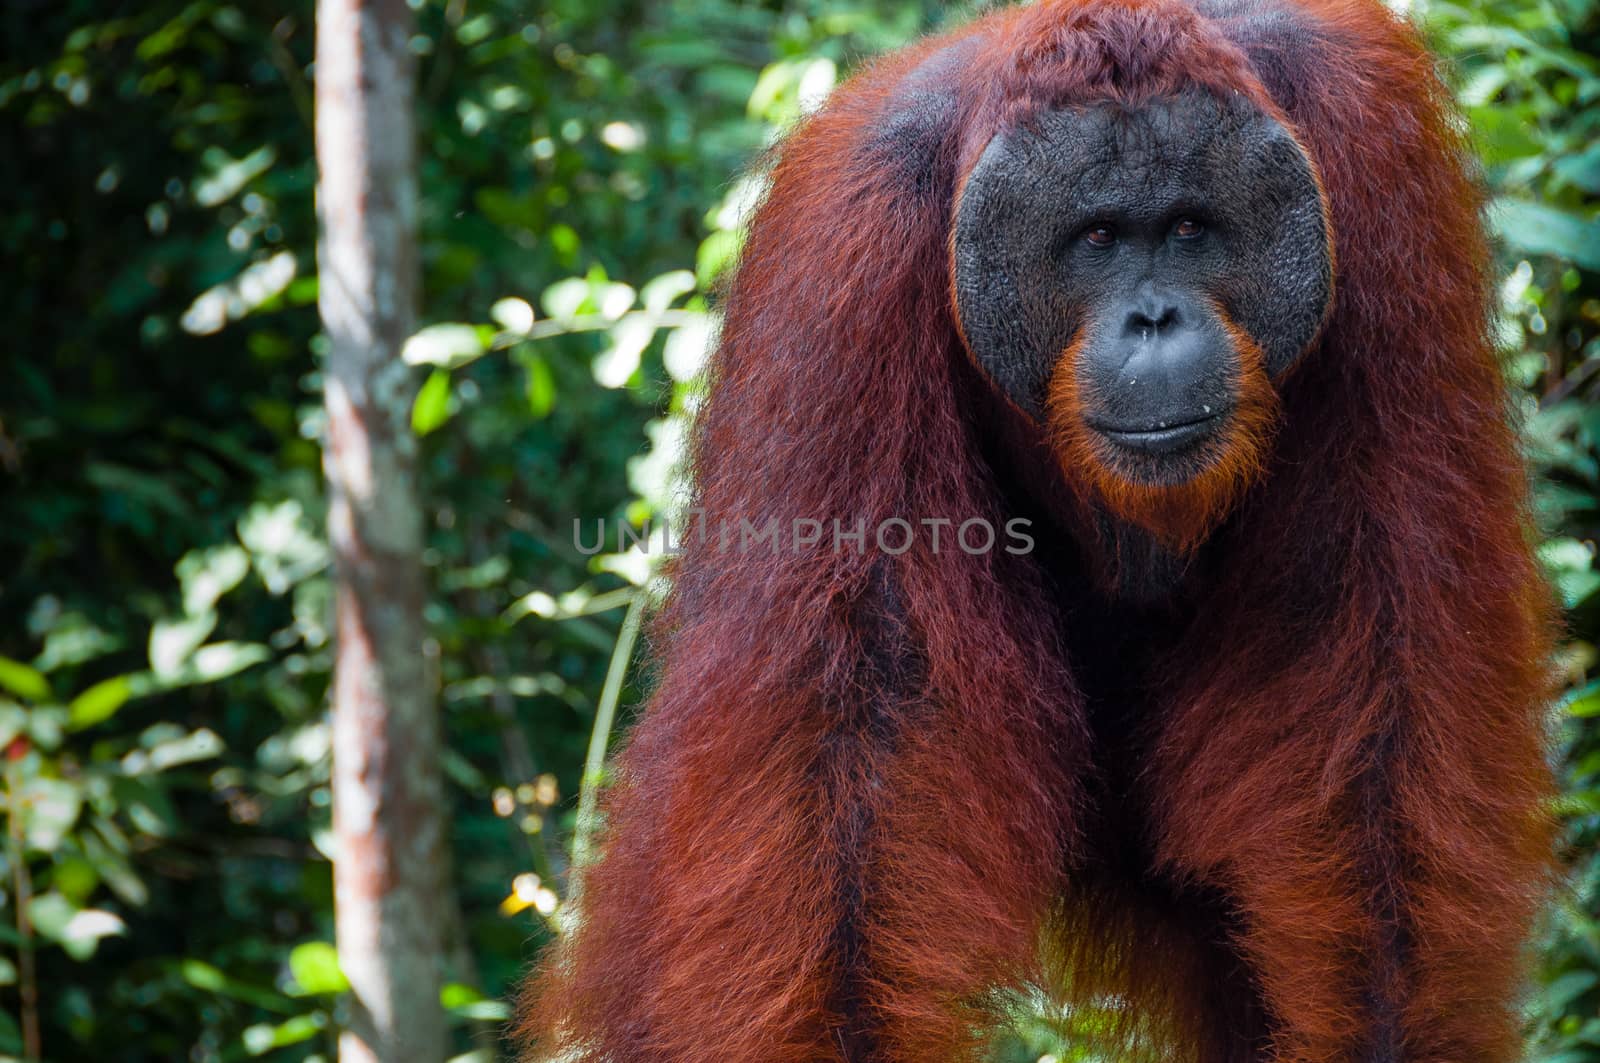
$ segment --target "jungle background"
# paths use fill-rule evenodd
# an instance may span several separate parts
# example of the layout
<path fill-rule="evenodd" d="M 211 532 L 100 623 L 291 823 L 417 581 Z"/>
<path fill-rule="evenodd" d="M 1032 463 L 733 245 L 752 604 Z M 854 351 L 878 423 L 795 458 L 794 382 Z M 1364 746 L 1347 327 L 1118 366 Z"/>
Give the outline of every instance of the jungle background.
<path fill-rule="evenodd" d="M 0 353 L 0 696 L 4 845 L 0 866 L 0 1058 L 23 1056 L 22 1011 L 37 1013 L 44 1060 L 329 1060 L 346 1002 L 332 934 L 329 757 L 330 589 L 320 461 L 321 395 L 310 67 L 315 19 L 309 0 L 9 0 L 0 13 L 0 315 L 11 335 Z M 518 973 L 559 928 L 566 867 L 606 740 L 638 700 L 636 602 L 650 562 L 637 548 L 586 556 L 573 545 L 572 518 L 643 521 L 661 508 L 715 311 L 713 281 L 735 253 L 754 185 L 741 175 L 764 146 L 861 60 L 977 10 L 904 0 L 416 0 L 423 329 L 404 350 L 421 386 L 412 410 L 428 536 L 427 650 L 444 719 L 452 887 L 435 916 L 447 930 L 454 1050 L 478 1061 L 506 1055 L 495 1034 Z M 1600 59 L 1600 0 L 1418 0 L 1412 10 L 1438 48 L 1484 161 L 1502 253 L 1502 336 L 1534 469 L 1543 558 L 1570 611 L 1561 665 L 1569 691 L 1553 709 L 1568 885 L 1541 928 L 1527 1022 L 1530 1061 L 1600 1061 L 1600 564 Z M 1005 1060 L 1100 1060 L 1062 1036 L 1093 1016 L 1027 1015 L 995 1051 Z"/>

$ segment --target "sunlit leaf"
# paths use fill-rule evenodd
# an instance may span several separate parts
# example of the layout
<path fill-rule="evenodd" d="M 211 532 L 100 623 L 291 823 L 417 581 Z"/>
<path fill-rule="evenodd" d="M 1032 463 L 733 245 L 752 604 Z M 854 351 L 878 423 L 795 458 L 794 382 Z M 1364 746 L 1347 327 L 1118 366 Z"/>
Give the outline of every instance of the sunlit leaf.
<path fill-rule="evenodd" d="M 1596 572 L 1593 566 L 1595 555 L 1593 548 L 1578 540 L 1559 536 L 1540 545 L 1539 556 L 1569 608 L 1581 602 L 1600 587 L 1600 572 Z"/>
<path fill-rule="evenodd" d="M 152 671 L 163 680 L 175 679 L 192 654 L 205 640 L 216 626 L 217 618 L 213 612 L 207 611 L 201 614 L 157 621 L 152 629 L 149 641 L 148 656 Z"/>
<path fill-rule="evenodd" d="M 28 908 L 28 915 L 35 932 L 48 939 L 60 943 L 65 936 L 67 926 L 80 909 L 61 894 L 53 891 L 33 896 Z"/>
<path fill-rule="evenodd" d="M 679 269 L 657 276 L 643 286 L 640 291 L 639 298 L 643 308 L 652 313 L 659 313 L 668 309 L 676 299 L 695 290 L 697 283 L 694 273 L 688 270 Z"/>
<path fill-rule="evenodd" d="M 73 914 L 64 927 L 59 941 L 68 954 L 80 961 L 88 959 L 96 950 L 100 941 L 105 937 L 126 935 L 128 927 L 121 918 L 113 913 L 96 909 L 83 909 Z"/>
<path fill-rule="evenodd" d="M 700 285 L 707 289 L 712 288 L 720 275 L 734 263 L 741 245 L 741 236 L 737 231 L 724 230 L 710 233 L 699 245 L 696 258 L 696 275 Z"/>
<path fill-rule="evenodd" d="M 495 301 L 490 310 L 491 319 L 508 332 L 518 334 L 525 334 L 534 326 L 536 317 L 533 307 L 526 300 L 516 297 L 508 297 Z"/>
<path fill-rule="evenodd" d="M 634 305 L 636 294 L 633 288 L 627 284 L 605 280 L 603 275 L 592 270 L 589 282 L 591 286 L 591 300 L 602 316 L 608 319 L 615 320 L 620 318 Z"/>
<path fill-rule="evenodd" d="M 237 531 L 240 540 L 250 554 L 251 563 L 271 593 L 281 595 L 300 581 L 322 569 L 327 563 L 328 555 L 326 546 L 299 502 L 293 498 L 278 502 L 260 502 L 252 505 L 238 522 Z"/>
<path fill-rule="evenodd" d="M 408 364 L 433 366 L 443 369 L 453 369 L 469 364 L 487 352 L 488 344 L 484 335 L 476 325 L 448 323 L 427 326 L 408 339 L 402 350 L 402 358 Z"/>
<path fill-rule="evenodd" d="M 709 314 L 702 313 L 674 329 L 666 340 L 663 352 L 664 367 L 674 380 L 682 382 L 694 379 L 704 366 L 710 353 L 713 336 L 713 325 Z"/>
<path fill-rule="evenodd" d="M 569 278 L 550 284 L 541 295 L 541 303 L 549 317 L 562 319 L 571 318 L 578 315 L 589 301 L 591 291 L 589 282 L 583 278 Z"/>
<path fill-rule="evenodd" d="M 184 610 L 187 615 L 194 616 L 208 612 L 224 594 L 238 586 L 249 570 L 249 555 L 238 545 L 229 543 L 203 549 L 191 550 L 178 562 L 175 570 L 182 588 Z"/>
<path fill-rule="evenodd" d="M 768 65 L 761 72 L 747 102 L 747 113 L 754 118 L 772 118 L 780 100 L 793 85 L 798 75 L 795 66 L 791 61 L 783 60 Z"/>
<path fill-rule="evenodd" d="M 82 807 L 83 794 L 79 786 L 67 780 L 43 777 L 24 780 L 19 795 L 22 812 L 21 819 L 25 841 L 31 848 L 43 851 L 55 851 L 76 821 Z"/>
<path fill-rule="evenodd" d="M 289 1018 L 280 1024 L 258 1024 L 245 1028 L 241 1040 L 249 1055 L 262 1055 L 275 1049 L 305 1042 L 317 1036 L 326 1026 L 327 1018 L 321 1011 Z"/>
<path fill-rule="evenodd" d="M 332 944 L 320 941 L 314 941 L 301 944 L 292 949 L 289 956 L 289 968 L 294 981 L 291 993 L 298 996 L 341 993 L 349 990 L 349 982 L 339 965 L 336 949 Z"/>
<path fill-rule="evenodd" d="M 106 937 L 123 935 L 128 931 L 125 922 L 116 914 L 99 909 L 79 908 L 59 892 L 52 891 L 34 897 L 29 907 L 29 915 L 35 929 L 41 936 L 57 943 L 74 959 L 85 960 L 92 956 L 101 940 Z"/>
<path fill-rule="evenodd" d="M 213 207 L 233 197 L 250 181 L 268 170 L 276 160 L 276 150 L 269 145 L 263 146 L 242 158 L 234 159 L 221 147 L 213 145 L 205 148 L 201 155 L 202 165 L 210 172 L 194 182 L 194 194 L 196 202 L 203 207 Z"/>
<path fill-rule="evenodd" d="M 210 335 L 220 331 L 231 322 L 237 321 L 266 305 L 290 288 L 297 272 L 297 263 L 293 252 L 283 251 L 249 264 L 230 280 L 214 285 L 197 295 L 180 317 L 179 324 L 185 331 L 194 335 Z"/>
<path fill-rule="evenodd" d="M 240 642 L 224 642 L 205 646 L 196 651 L 191 660 L 192 680 L 198 682 L 210 682 L 232 675 L 253 665 L 270 659 L 271 654 L 266 646 Z"/>
<path fill-rule="evenodd" d="M 161 740 L 153 744 L 143 755 L 146 759 L 145 763 L 140 765 L 140 770 L 164 771 L 174 767 L 216 757 L 225 750 L 225 745 L 220 737 L 212 730 L 202 727 L 188 733 Z M 136 755 L 130 752 L 129 757 Z"/>
<path fill-rule="evenodd" d="M 97 626 L 80 613 L 66 612 L 55 618 L 45 638 L 44 647 L 34 662 L 35 667 L 47 673 L 59 667 L 84 663 L 111 652 L 120 646 L 119 640 Z"/>
<path fill-rule="evenodd" d="M 626 317 L 609 331 L 610 344 L 594 359 L 593 370 L 595 380 L 605 388 L 618 388 L 625 386 L 639 367 L 642 354 L 655 334 L 657 324 L 649 317 L 643 314 Z"/>

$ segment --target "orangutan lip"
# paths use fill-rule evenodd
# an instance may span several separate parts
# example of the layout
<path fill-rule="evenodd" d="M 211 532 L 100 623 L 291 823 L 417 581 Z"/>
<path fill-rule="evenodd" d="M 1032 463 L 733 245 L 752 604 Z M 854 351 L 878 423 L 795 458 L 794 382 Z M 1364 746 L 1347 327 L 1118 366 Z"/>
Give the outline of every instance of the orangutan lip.
<path fill-rule="evenodd" d="M 1148 428 L 1130 428 L 1090 423 L 1090 427 L 1115 445 L 1134 451 L 1151 454 L 1164 454 L 1176 451 L 1210 434 L 1223 415 L 1220 411 L 1191 421 Z"/>

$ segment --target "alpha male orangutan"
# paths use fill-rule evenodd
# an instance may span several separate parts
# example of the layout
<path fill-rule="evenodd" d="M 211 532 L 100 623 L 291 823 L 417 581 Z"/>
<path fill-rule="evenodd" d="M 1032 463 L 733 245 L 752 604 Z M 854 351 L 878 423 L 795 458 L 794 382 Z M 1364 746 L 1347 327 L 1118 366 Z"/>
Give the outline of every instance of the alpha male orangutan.
<path fill-rule="evenodd" d="M 1018 998 L 1119 1013 L 1123 1058 L 1221 1063 L 1504 1063 L 1515 1056 L 1519 952 L 1546 873 L 1542 728 L 1550 618 L 1529 545 L 1521 470 L 1488 329 L 1490 287 L 1479 199 L 1433 66 L 1411 30 L 1376 0 L 1042 0 L 882 60 L 844 86 L 780 148 L 733 282 L 694 450 L 695 504 L 710 526 L 832 527 L 753 550 L 690 535 L 663 619 L 655 691 L 617 768 L 598 861 L 583 874 L 576 927 L 531 983 L 522 1026 L 541 1058 L 608 1063 L 938 1063 L 973 1059 Z M 970 520 L 997 529 L 1025 517 L 1029 549 L 953 535 Z"/>

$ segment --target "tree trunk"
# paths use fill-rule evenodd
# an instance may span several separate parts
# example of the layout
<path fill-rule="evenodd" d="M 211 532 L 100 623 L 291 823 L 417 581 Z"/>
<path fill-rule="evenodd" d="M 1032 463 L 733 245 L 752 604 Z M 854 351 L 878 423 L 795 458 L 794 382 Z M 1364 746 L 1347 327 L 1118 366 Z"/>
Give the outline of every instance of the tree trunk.
<path fill-rule="evenodd" d="M 407 48 L 413 18 L 405 0 L 318 0 L 316 63 L 316 144 L 320 175 L 319 306 L 330 345 L 325 372 L 328 521 L 337 585 L 337 655 L 333 699 L 333 777 L 337 948 L 352 989 L 353 1014 L 339 1041 L 341 1063 L 436 1063 L 446 1055 L 446 1031 L 439 995 L 442 964 L 441 789 L 439 774 L 439 721 L 424 656 L 422 535 L 409 416 L 413 388 L 399 353 L 412 328 L 417 286 L 413 68 Z"/>

